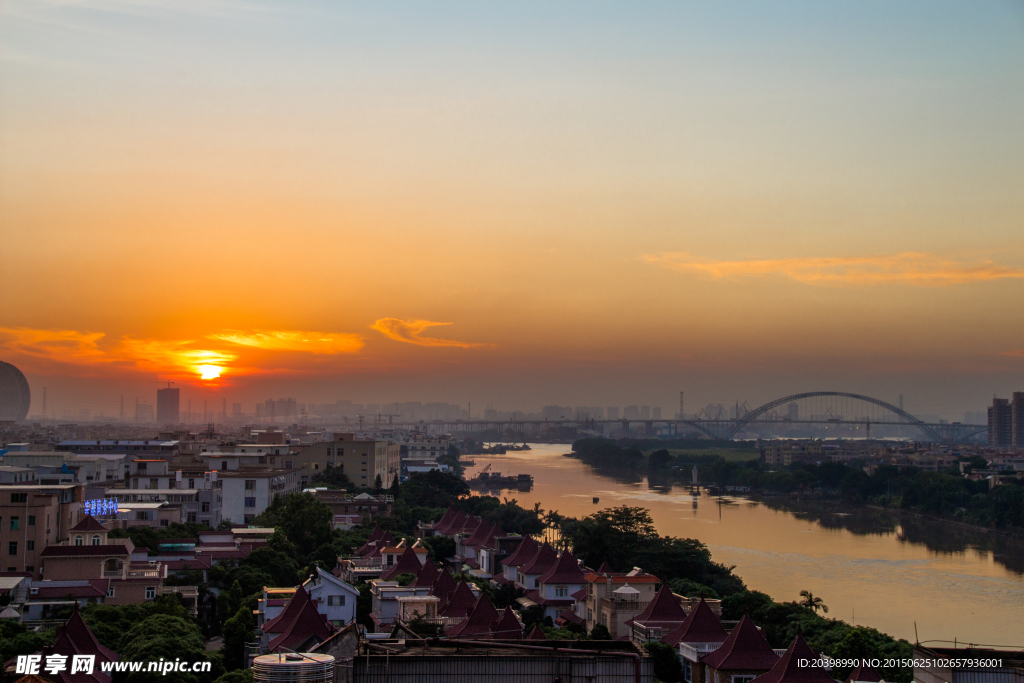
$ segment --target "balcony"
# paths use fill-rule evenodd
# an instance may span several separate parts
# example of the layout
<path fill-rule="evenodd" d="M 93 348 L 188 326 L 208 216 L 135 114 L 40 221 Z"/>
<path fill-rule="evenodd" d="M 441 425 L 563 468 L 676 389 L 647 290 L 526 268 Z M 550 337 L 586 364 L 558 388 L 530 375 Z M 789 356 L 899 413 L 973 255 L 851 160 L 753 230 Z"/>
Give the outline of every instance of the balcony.
<path fill-rule="evenodd" d="M 680 642 L 678 647 L 680 656 L 692 662 L 697 662 L 701 657 L 714 651 L 721 647 L 722 643 L 709 643 L 705 642 L 693 643 Z"/>

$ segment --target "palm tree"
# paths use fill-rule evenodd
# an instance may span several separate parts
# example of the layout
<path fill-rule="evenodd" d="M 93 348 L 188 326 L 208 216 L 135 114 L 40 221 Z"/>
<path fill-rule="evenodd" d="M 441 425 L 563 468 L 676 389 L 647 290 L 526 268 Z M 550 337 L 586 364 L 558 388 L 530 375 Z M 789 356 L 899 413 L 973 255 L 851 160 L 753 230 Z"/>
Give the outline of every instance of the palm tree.
<path fill-rule="evenodd" d="M 816 612 L 820 610 L 827 614 L 829 610 L 820 597 L 817 597 L 807 590 L 803 590 L 799 593 L 802 599 L 799 604 L 802 606 L 808 607 Z"/>

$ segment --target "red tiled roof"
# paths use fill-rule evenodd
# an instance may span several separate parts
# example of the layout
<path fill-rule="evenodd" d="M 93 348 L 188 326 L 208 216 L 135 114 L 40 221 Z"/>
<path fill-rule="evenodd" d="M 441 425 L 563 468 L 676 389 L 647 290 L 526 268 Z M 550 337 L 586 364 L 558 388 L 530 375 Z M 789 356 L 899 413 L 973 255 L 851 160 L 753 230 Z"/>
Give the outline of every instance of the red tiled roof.
<path fill-rule="evenodd" d="M 485 593 L 481 592 L 467 618 L 455 625 L 446 629 L 445 634 L 449 636 L 489 636 L 493 626 L 500 618 L 492 603 Z"/>
<path fill-rule="evenodd" d="M 588 588 L 583 588 L 569 595 L 574 599 L 578 601 L 584 600 L 587 596 L 588 592 Z"/>
<path fill-rule="evenodd" d="M 491 548 L 495 547 L 494 544 L 497 538 L 502 537 L 506 535 L 500 524 L 495 524 L 492 528 L 491 532 L 486 540 L 481 544 L 485 547 Z"/>
<path fill-rule="evenodd" d="M 265 622 L 262 627 L 263 633 L 282 633 L 286 629 L 288 624 L 292 621 L 302 608 L 303 603 L 311 601 L 308 593 L 301 585 L 294 594 L 283 611 L 276 617 Z"/>
<path fill-rule="evenodd" d="M 555 608 L 565 608 L 574 606 L 574 600 L 569 598 L 549 598 L 542 596 L 538 589 L 533 589 L 525 592 L 524 597 L 542 606 L 549 606 Z"/>
<path fill-rule="evenodd" d="M 511 607 L 506 607 L 496 624 L 491 628 L 491 637 L 495 639 L 510 640 L 519 640 L 523 638 L 523 628 Z"/>
<path fill-rule="evenodd" d="M 70 531 L 110 531 L 91 515 L 85 515 L 75 526 L 70 529 Z"/>
<path fill-rule="evenodd" d="M 581 584 L 585 583 L 585 579 L 584 575 L 572 553 L 565 549 L 559 558 L 557 563 L 547 572 L 540 576 L 539 581 L 543 584 Z"/>
<path fill-rule="evenodd" d="M 466 582 L 462 581 L 458 585 L 455 590 L 450 596 L 440 616 L 457 618 L 467 616 L 474 607 L 477 599 Z"/>
<path fill-rule="evenodd" d="M 457 587 L 452 576 L 448 570 L 444 569 L 435 581 L 430 591 L 430 595 L 436 596 L 440 599 L 439 612 L 445 608 L 449 600 Z"/>
<path fill-rule="evenodd" d="M 271 653 L 281 648 L 291 651 L 305 651 L 312 644 L 318 644 L 331 635 L 335 629 L 324 615 L 320 614 L 315 605 L 309 598 L 308 593 L 300 586 L 291 602 L 296 602 L 300 592 L 306 595 L 299 610 L 280 635 L 270 641 L 268 647 Z"/>
<path fill-rule="evenodd" d="M 526 640 L 547 640 L 547 639 L 543 631 L 539 625 L 536 625 L 527 637 Z"/>
<path fill-rule="evenodd" d="M 484 520 L 482 520 L 469 538 L 463 541 L 463 545 L 468 545 L 476 547 L 484 544 L 489 539 L 494 527 Z"/>
<path fill-rule="evenodd" d="M 666 583 L 658 592 L 655 597 L 643 612 L 631 619 L 626 621 L 626 625 L 639 624 L 658 626 L 679 625 L 685 620 L 687 616 L 679 601 L 673 594 Z"/>
<path fill-rule="evenodd" d="M 365 543 L 371 543 L 375 541 L 379 541 L 383 535 L 384 531 L 378 522 Z"/>
<path fill-rule="evenodd" d="M 401 555 L 395 564 L 381 575 L 381 580 L 391 580 L 404 573 L 408 573 L 416 575 L 422 570 L 423 566 L 418 559 L 416 551 L 409 545 Z"/>
<path fill-rule="evenodd" d="M 679 627 L 664 637 L 662 642 L 675 647 L 681 642 L 698 642 L 702 643 L 711 642 L 724 642 L 728 635 L 718 619 L 702 597 L 698 604 L 690 613 Z"/>
<path fill-rule="evenodd" d="M 527 575 L 535 574 L 542 575 L 557 564 L 558 560 L 558 556 L 552 547 L 546 541 L 540 548 L 535 556 L 525 565 L 519 569 L 519 573 Z"/>
<path fill-rule="evenodd" d="M 846 683 L 854 683 L 858 682 L 869 683 L 878 683 L 883 680 L 880 674 L 871 666 L 859 665 L 849 675 L 846 680 Z"/>
<path fill-rule="evenodd" d="M 511 555 L 502 561 L 502 565 L 510 567 L 519 567 L 532 559 L 536 554 L 538 546 L 532 537 L 526 535 Z"/>
<path fill-rule="evenodd" d="M 458 511 L 444 524 L 439 523 L 435 530 L 438 533 L 444 535 L 448 535 L 461 528 L 465 521 L 466 517 L 462 511 Z"/>
<path fill-rule="evenodd" d="M 440 574 L 433 562 L 428 557 L 417 575 L 417 579 L 411 585 L 419 587 L 432 587 L 439 577 Z"/>
<path fill-rule="evenodd" d="M 556 619 L 556 624 L 560 621 L 565 622 L 569 622 L 577 624 L 582 624 L 585 620 L 576 614 L 573 608 L 567 608 L 559 613 Z"/>
<path fill-rule="evenodd" d="M 779 659 L 776 655 L 761 632 L 757 628 L 747 614 L 744 616 L 728 636 L 721 647 L 701 658 L 701 662 L 710 667 L 721 670 L 770 670 Z"/>
<path fill-rule="evenodd" d="M 819 667 L 809 666 L 800 666 L 800 660 L 818 660 L 818 655 L 812 651 L 802 636 L 798 634 L 784 654 L 771 669 L 771 670 L 755 679 L 759 683 L 835 683 L 833 679 Z"/>
<path fill-rule="evenodd" d="M 74 655 L 95 655 L 96 660 L 93 674 L 76 673 L 73 677 L 67 670 L 58 674 L 58 679 L 63 683 L 108 683 L 112 680 L 109 675 L 102 673 L 100 665 L 105 662 L 117 661 L 118 657 L 116 653 L 101 645 L 81 617 L 76 607 L 68 621 L 57 628 L 53 644 L 40 651 L 44 658 L 49 655 L 56 654 L 67 656 L 69 663 Z"/>
<path fill-rule="evenodd" d="M 609 574 L 613 573 L 613 571 L 607 561 L 608 560 L 604 560 L 598 569 L 596 573 L 603 574 Z"/>
<path fill-rule="evenodd" d="M 442 517 L 432 525 L 435 531 L 440 529 L 451 523 L 457 512 L 454 506 L 449 506 Z"/>
<path fill-rule="evenodd" d="M 78 598 L 102 598 L 106 596 L 109 586 L 109 579 L 90 579 L 87 584 L 78 586 L 66 586 L 62 587 L 46 586 L 46 580 L 35 585 L 36 590 L 31 595 L 31 599 L 50 600 L 57 600 L 69 597 Z"/>
<path fill-rule="evenodd" d="M 453 526 L 451 529 L 451 533 L 460 533 L 464 535 L 472 535 L 477 527 L 483 522 L 482 518 L 477 516 L 469 516 L 465 518 L 462 527 Z"/>
<path fill-rule="evenodd" d="M 585 575 L 587 582 L 605 582 L 610 579 L 613 584 L 636 584 L 659 583 L 659 579 L 656 576 L 648 574 L 641 574 L 630 576 L 624 573 L 608 574 L 608 575 L 591 572 Z"/>

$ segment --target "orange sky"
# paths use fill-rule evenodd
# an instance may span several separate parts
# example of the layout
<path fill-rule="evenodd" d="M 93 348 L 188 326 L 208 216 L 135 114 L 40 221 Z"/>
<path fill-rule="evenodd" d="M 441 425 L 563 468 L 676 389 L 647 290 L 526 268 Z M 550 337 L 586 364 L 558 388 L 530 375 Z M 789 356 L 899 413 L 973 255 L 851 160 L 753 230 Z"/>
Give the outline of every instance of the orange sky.
<path fill-rule="evenodd" d="M 0 10 L 0 219 L 3 225 L 0 356 L 27 372 L 37 404 L 42 385 L 68 400 L 112 405 L 119 394 L 149 393 L 159 378 L 173 380 L 206 396 L 248 401 L 286 394 L 310 401 L 441 400 L 531 409 L 546 403 L 672 405 L 679 389 L 695 392 L 694 402 L 763 401 L 800 389 L 858 390 L 891 400 L 902 391 L 923 409 L 959 418 L 999 393 L 1024 388 L 1024 129 L 1024 20 L 1013 4 L 967 7 L 764 4 L 742 13 L 715 7 L 590 8 L 525 5 L 514 8 L 326 7 L 310 4 L 12 0 Z"/>

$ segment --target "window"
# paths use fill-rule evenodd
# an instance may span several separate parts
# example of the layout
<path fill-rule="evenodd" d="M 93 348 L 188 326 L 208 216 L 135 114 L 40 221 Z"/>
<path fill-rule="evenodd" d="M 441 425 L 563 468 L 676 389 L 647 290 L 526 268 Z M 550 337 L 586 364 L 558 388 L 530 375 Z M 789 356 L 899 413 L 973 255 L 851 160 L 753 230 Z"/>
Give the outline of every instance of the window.
<path fill-rule="evenodd" d="M 338 595 L 336 596 L 328 596 L 328 606 L 345 606 L 345 595 Z"/>
<path fill-rule="evenodd" d="M 10 541 L 9 544 L 9 555 L 14 556 L 18 554 L 18 541 Z"/>
<path fill-rule="evenodd" d="M 292 469 L 292 461 L 285 461 L 285 468 L 288 469 Z"/>
<path fill-rule="evenodd" d="M 156 595 L 156 587 L 152 586 L 146 587 L 145 596 L 147 600 L 155 599 Z"/>
<path fill-rule="evenodd" d="M 756 677 L 752 675 L 734 675 L 731 677 L 732 683 L 747 683 Z"/>
<path fill-rule="evenodd" d="M 115 597 L 115 589 L 113 585 L 109 585 L 107 590 L 106 595 L 107 598 L 111 598 Z"/>
<path fill-rule="evenodd" d="M 35 526 L 36 524 L 36 517 L 33 515 L 29 515 L 27 518 L 27 524 L 30 526 Z"/>
<path fill-rule="evenodd" d="M 689 660 L 683 659 L 683 670 L 684 680 L 688 683 L 692 683 L 692 664 Z"/>
<path fill-rule="evenodd" d="M 147 471 L 147 463 L 145 462 L 138 461 L 136 462 L 137 468 L 137 472 L 139 473 L 143 473 Z"/>
<path fill-rule="evenodd" d="M 149 480 L 149 484 L 148 488 L 151 489 L 157 489 L 158 487 L 158 479 L 154 478 L 150 478 Z"/>
<path fill-rule="evenodd" d="M 228 469 L 227 465 L 227 461 L 222 461 L 221 464 L 221 470 L 226 470 Z"/>
<path fill-rule="evenodd" d="M 169 525 L 169 520 L 165 519 L 161 519 L 160 522 L 160 526 L 163 527 L 168 527 Z"/>
<path fill-rule="evenodd" d="M 100 536 L 98 535 L 93 535 L 91 539 L 91 545 L 96 546 L 100 545 Z"/>
<path fill-rule="evenodd" d="M 602 613 L 601 618 L 601 622 L 607 629 L 608 621 L 608 614 L 606 613 Z"/>
<path fill-rule="evenodd" d="M 10 519 L 10 530 L 19 530 L 19 524 L 20 518 L 17 516 L 12 516 Z"/>
<path fill-rule="evenodd" d="M 272 457 L 270 457 L 270 464 L 275 464 L 276 460 L 276 458 Z"/>
<path fill-rule="evenodd" d="M 29 551 L 34 551 L 35 547 L 35 541 L 33 540 L 27 540 L 26 543 L 26 550 Z"/>
<path fill-rule="evenodd" d="M 201 505 L 201 512 L 210 512 L 210 503 L 208 502 L 202 502 Z"/>
<path fill-rule="evenodd" d="M 245 497 L 244 504 L 246 508 L 256 508 L 256 501 L 255 497 Z"/>
<path fill-rule="evenodd" d="M 254 480 L 245 480 L 245 482 L 244 486 L 245 490 L 255 490 L 256 481 Z"/>
<path fill-rule="evenodd" d="M 196 513 L 194 512 L 191 512 L 187 513 L 187 522 L 190 523 L 196 523 L 197 517 Z"/>
<path fill-rule="evenodd" d="M 244 517 L 244 523 L 247 524 L 251 524 L 254 520 L 255 515 L 251 514 L 245 514 Z"/>
<path fill-rule="evenodd" d="M 593 621 L 593 615 L 592 610 L 588 608 L 587 611 L 587 619 L 588 623 Z"/>
<path fill-rule="evenodd" d="M 73 543 L 77 546 L 82 546 L 83 544 L 83 538 L 80 534 L 75 537 L 75 543 Z"/>
<path fill-rule="evenodd" d="M 555 597 L 568 597 L 568 588 L 564 586 L 559 586 L 555 588 Z"/>
<path fill-rule="evenodd" d="M 314 470 L 318 470 L 318 463 L 314 463 Z"/>
<path fill-rule="evenodd" d="M 25 571 L 29 573 L 34 573 L 34 565 L 26 565 L 25 567 Z"/>

